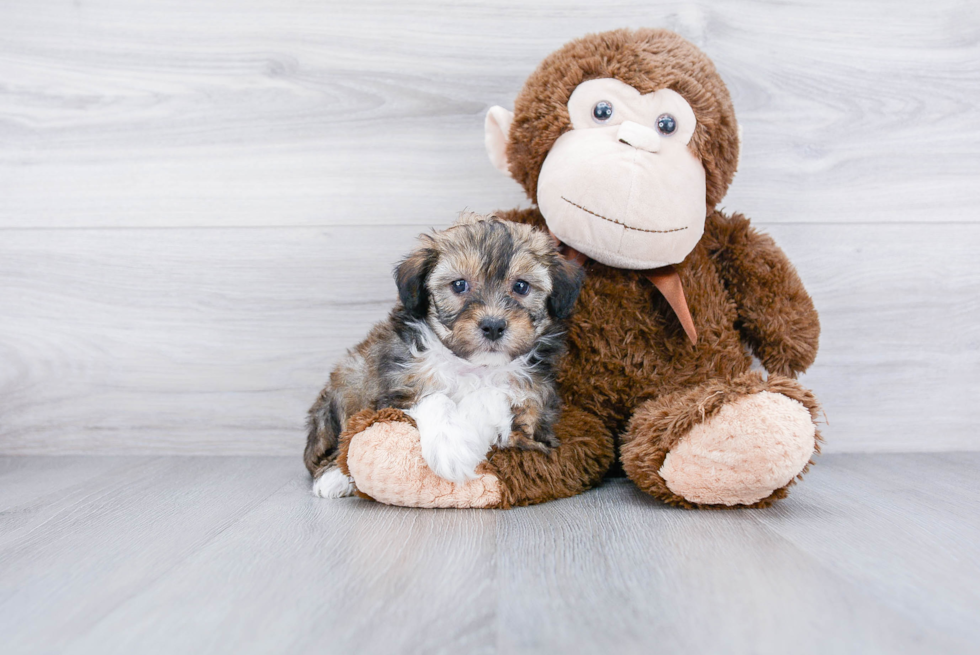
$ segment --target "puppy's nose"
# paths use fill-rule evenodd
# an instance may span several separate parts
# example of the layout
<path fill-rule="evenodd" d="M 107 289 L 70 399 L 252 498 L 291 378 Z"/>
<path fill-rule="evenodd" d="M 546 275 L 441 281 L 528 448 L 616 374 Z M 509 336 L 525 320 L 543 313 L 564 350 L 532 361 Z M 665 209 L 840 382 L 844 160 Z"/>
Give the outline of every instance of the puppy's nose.
<path fill-rule="evenodd" d="M 496 341 L 502 337 L 506 329 L 507 325 L 506 321 L 501 318 L 485 318 L 480 321 L 479 326 L 485 338 L 491 341 Z"/>

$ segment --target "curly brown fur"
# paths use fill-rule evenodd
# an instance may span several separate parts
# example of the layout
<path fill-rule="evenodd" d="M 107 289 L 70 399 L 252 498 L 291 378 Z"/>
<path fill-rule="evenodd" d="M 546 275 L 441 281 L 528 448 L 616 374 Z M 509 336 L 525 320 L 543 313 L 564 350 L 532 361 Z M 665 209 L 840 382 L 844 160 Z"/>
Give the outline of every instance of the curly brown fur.
<path fill-rule="evenodd" d="M 739 213 L 728 217 L 717 212 L 708 219 L 712 230 L 706 230 L 703 242 L 719 269 L 720 275 L 727 283 L 726 288 L 738 310 L 737 326 L 743 339 L 769 372 L 794 377 L 808 368 L 815 360 L 819 343 L 820 325 L 816 310 L 794 268 L 772 238 L 753 229 L 748 220 Z"/>
<path fill-rule="evenodd" d="M 514 406 L 516 446 L 546 451 L 557 444 L 552 428 L 560 407 L 555 377 L 568 317 L 580 288 L 581 270 L 559 256 L 549 236 L 530 227 L 468 214 L 452 228 L 421 237 L 422 245 L 397 267 L 395 276 L 401 300 L 386 321 L 374 327 L 366 340 L 354 348 L 333 372 L 308 415 L 309 434 L 304 460 L 314 478 L 336 465 L 344 444 L 338 437 L 367 420 L 386 420 L 364 410 L 407 411 L 441 383 L 453 361 L 472 363 L 470 368 L 518 363 L 510 383 L 523 400 Z M 453 360 L 435 369 L 428 358 L 437 346 L 441 349 L 437 364 Z"/>
<path fill-rule="evenodd" d="M 708 218 L 703 239 L 685 261 L 675 267 L 681 277 L 699 336 L 698 346 L 692 346 L 668 303 L 640 272 L 614 268 L 589 261 L 579 303 L 569 329 L 566 354 L 558 378 L 565 406 L 581 408 L 601 421 L 582 431 L 581 438 L 593 440 L 592 450 L 599 451 L 607 434 L 624 435 L 634 410 L 643 403 L 686 393 L 697 395 L 704 384 L 724 387 L 750 370 L 752 360 L 743 343 L 743 335 L 758 334 L 757 338 L 744 341 L 773 373 L 794 374 L 807 368 L 816 352 L 819 329 L 817 315 L 792 265 L 770 239 L 753 231 L 744 217 L 713 212 Z M 544 219 L 536 209 L 499 212 L 500 217 L 543 227 Z M 785 394 L 811 408 L 812 394 L 797 386 Z M 558 471 L 575 468 L 573 464 L 556 461 L 565 454 L 559 451 L 554 454 L 552 479 L 559 479 Z M 531 486 L 522 502 L 540 502 L 535 493 L 547 493 Z M 762 506 L 786 495 L 785 487 L 756 505 Z M 795 298 L 796 303 L 780 304 L 772 299 Z M 507 487 L 516 490 L 523 485 L 509 482 L 501 477 Z M 677 412 L 684 408 L 683 403 L 669 403 Z M 679 500 L 663 496 L 666 501 L 682 504 Z M 778 312 L 790 313 L 790 322 Z M 769 306 L 775 313 L 766 318 Z M 626 470 L 631 477 L 637 468 Z"/>

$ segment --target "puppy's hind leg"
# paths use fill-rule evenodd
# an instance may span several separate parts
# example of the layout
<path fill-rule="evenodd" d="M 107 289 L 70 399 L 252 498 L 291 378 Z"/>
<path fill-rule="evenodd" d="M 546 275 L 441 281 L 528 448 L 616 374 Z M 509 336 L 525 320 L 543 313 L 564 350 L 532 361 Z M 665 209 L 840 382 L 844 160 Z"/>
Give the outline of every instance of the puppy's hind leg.
<path fill-rule="evenodd" d="M 314 479 L 313 489 L 314 495 L 324 498 L 336 498 L 353 495 L 354 486 L 350 478 L 339 470 L 336 463 L 338 440 L 344 421 L 340 398 L 328 385 L 321 393 L 309 412 L 307 421 L 308 431 L 308 439 L 304 455 L 304 463 Z"/>
<path fill-rule="evenodd" d="M 341 400 L 328 384 L 321 392 L 308 413 L 307 420 L 308 437 L 304 455 L 304 462 L 310 474 L 316 477 L 336 460 L 338 437 L 342 429 Z"/>

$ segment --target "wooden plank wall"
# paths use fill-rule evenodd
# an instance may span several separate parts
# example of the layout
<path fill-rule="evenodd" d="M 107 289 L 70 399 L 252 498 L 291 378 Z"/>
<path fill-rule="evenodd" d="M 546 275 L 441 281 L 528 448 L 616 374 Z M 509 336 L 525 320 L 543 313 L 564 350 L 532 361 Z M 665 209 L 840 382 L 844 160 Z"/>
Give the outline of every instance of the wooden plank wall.
<path fill-rule="evenodd" d="M 677 30 L 710 53 L 730 87 L 745 134 L 742 166 L 724 206 L 750 215 L 787 249 L 815 297 L 824 325 L 820 359 L 805 379 L 826 404 L 828 452 L 980 449 L 980 216 L 980 14 L 975 3 L 939 1 L 703 2 L 306 2 L 302 0 L 6 1 L 0 7 L 0 453 L 300 453 L 303 415 L 335 359 L 385 314 L 395 295 L 389 268 L 423 228 L 447 225 L 461 208 L 488 211 L 527 203 L 516 185 L 494 171 L 481 145 L 483 114 L 493 103 L 509 106 L 525 78 L 544 55 L 582 33 L 624 26 L 664 26 Z"/>

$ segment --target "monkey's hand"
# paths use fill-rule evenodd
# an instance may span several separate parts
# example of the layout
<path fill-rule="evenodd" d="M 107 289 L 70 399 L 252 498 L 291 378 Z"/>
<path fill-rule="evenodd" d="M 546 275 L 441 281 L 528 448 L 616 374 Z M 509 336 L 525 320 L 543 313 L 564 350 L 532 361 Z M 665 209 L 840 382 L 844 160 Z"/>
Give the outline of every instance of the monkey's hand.
<path fill-rule="evenodd" d="M 485 461 L 477 465 L 476 478 L 462 483 L 454 483 L 435 474 L 422 455 L 419 430 L 414 419 L 399 409 L 387 408 L 380 410 L 366 410 L 352 417 L 341 435 L 338 462 L 339 469 L 354 480 L 357 496 L 392 505 L 435 508 L 439 507 L 480 508 L 501 506 L 501 485 L 498 477 L 489 471 Z"/>
<path fill-rule="evenodd" d="M 820 324 L 816 310 L 795 269 L 785 254 L 770 237 L 751 228 L 748 219 L 738 214 L 729 217 L 717 212 L 709 216 L 705 232 L 705 243 L 716 262 L 737 307 L 742 337 L 769 372 L 794 377 L 808 368 L 815 359 L 819 342 Z"/>

